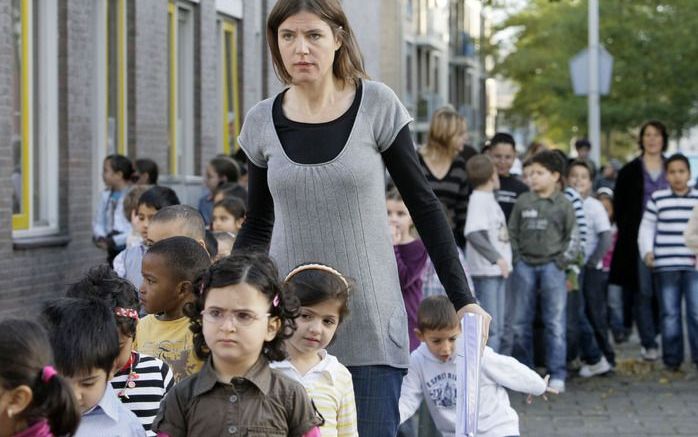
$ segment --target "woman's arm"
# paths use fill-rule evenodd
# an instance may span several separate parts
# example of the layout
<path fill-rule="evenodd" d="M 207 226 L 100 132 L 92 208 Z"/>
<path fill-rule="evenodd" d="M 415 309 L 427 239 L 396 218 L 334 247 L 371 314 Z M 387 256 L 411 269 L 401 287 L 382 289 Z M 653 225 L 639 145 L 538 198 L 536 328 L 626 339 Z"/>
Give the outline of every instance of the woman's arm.
<path fill-rule="evenodd" d="M 270 192 L 267 179 L 267 168 L 258 167 L 248 159 L 248 209 L 245 222 L 237 236 L 234 246 L 236 250 L 244 249 L 268 252 L 274 223 L 274 210 L 273 199 Z"/>
<path fill-rule="evenodd" d="M 468 285 L 463 269 L 460 265 L 454 235 L 447 221 L 441 205 L 427 181 L 419 164 L 416 152 L 407 125 L 398 134 L 392 145 L 382 153 L 383 160 L 395 184 L 403 198 L 418 231 L 425 245 L 439 277 L 449 298 L 457 310 L 469 304 L 475 303 L 475 299 Z"/>

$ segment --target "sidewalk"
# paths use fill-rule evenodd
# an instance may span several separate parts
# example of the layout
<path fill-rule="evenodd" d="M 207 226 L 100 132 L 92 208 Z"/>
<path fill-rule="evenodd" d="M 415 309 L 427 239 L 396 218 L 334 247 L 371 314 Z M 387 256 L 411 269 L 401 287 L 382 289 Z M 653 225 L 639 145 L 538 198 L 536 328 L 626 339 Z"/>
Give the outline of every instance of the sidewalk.
<path fill-rule="evenodd" d="M 616 347 L 618 365 L 615 372 L 606 376 L 584 379 L 574 375 L 567 380 L 567 392 L 558 396 L 551 396 L 547 403 L 538 397 L 531 406 L 525 403 L 526 397 L 515 393 L 510 393 L 512 405 L 520 415 L 521 436 L 575 436 L 614 437 L 621 436 L 648 437 L 698 435 L 698 373 L 693 365 L 686 361 L 682 368 L 682 372 L 670 373 L 664 371 L 661 362 L 649 363 L 642 361 L 639 357 L 640 348 L 635 337 L 629 342 Z"/>

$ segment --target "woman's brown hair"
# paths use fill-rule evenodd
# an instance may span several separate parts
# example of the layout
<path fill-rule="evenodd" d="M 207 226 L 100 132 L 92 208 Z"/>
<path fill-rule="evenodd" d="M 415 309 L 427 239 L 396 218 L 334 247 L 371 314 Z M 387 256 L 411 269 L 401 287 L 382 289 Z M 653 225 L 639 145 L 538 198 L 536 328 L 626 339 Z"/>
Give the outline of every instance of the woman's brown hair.
<path fill-rule="evenodd" d="M 341 43 L 340 48 L 336 51 L 332 69 L 334 77 L 345 82 L 356 81 L 361 78 L 368 79 L 363 64 L 363 58 L 353 32 L 339 0 L 279 0 L 270 13 L 267 22 L 267 38 L 272 57 L 275 72 L 280 80 L 287 85 L 292 83 L 292 77 L 285 68 L 278 44 L 278 28 L 290 16 L 303 12 L 308 12 L 316 15 L 330 26 L 334 35 Z"/>
<path fill-rule="evenodd" d="M 457 136 L 467 132 L 467 123 L 464 117 L 457 112 L 450 106 L 446 106 L 436 110 L 433 114 L 430 125 L 425 152 L 434 151 L 438 151 L 443 154 L 447 154 L 454 158 L 459 151 L 453 146 L 453 139 Z"/>

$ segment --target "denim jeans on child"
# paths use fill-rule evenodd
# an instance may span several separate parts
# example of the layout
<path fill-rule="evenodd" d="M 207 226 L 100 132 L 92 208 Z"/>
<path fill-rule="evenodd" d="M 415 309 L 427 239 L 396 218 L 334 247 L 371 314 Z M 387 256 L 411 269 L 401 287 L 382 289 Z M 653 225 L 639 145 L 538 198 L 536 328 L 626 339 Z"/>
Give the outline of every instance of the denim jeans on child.
<path fill-rule="evenodd" d="M 511 355 L 513 346 L 513 320 L 515 316 L 515 297 L 512 285 L 513 281 L 513 271 L 506 280 L 505 289 L 505 309 L 503 331 L 500 341 L 500 353 L 504 355 Z"/>
<path fill-rule="evenodd" d="M 507 281 L 501 276 L 473 276 L 473 281 L 475 289 L 475 294 L 483 309 L 489 313 L 492 318 L 490 326 L 488 345 L 496 352 L 500 352 L 501 341 L 504 330 L 505 304 L 506 285 Z"/>
<path fill-rule="evenodd" d="M 675 368 L 680 366 L 684 359 L 684 342 L 682 316 L 682 296 L 685 296 L 688 335 L 692 361 L 698 364 L 698 271 L 693 270 L 687 271 L 675 271 L 659 272 L 655 274 L 658 280 L 662 311 L 662 345 L 663 361 L 666 366 Z"/>
<path fill-rule="evenodd" d="M 546 367 L 552 379 L 566 379 L 566 313 L 567 291 L 564 271 L 560 269 L 552 262 L 541 265 L 531 265 L 519 260 L 515 265 L 513 283 L 515 298 L 516 315 L 513 328 L 514 332 L 513 356 L 526 365 L 533 368 L 532 349 L 532 325 L 535 314 L 536 302 L 540 291 L 542 318 L 545 328 L 544 332 L 546 356 Z"/>
<path fill-rule="evenodd" d="M 625 333 L 624 318 L 624 313 L 623 290 L 620 285 L 612 284 L 608 283 L 607 289 L 608 322 L 613 335 L 619 335 Z"/>
<path fill-rule="evenodd" d="M 655 323 L 653 308 L 653 299 L 656 293 L 652 273 L 643 260 L 638 257 L 639 266 L 638 271 L 639 290 L 635 296 L 634 307 L 634 314 L 642 346 L 647 349 L 653 348 L 654 349 L 658 348 L 656 337 L 658 333 L 658 328 Z"/>
<path fill-rule="evenodd" d="M 363 437 L 395 437 L 400 423 L 399 401 L 403 377 L 407 370 L 383 365 L 368 365 L 366 366 L 349 366 L 348 369 L 352 375 L 358 422 L 358 434 Z"/>
<path fill-rule="evenodd" d="M 580 278 L 580 287 L 582 291 L 580 310 L 580 341 L 581 359 L 588 364 L 596 364 L 603 354 L 611 365 L 615 365 L 615 353 L 610 343 L 608 333 L 606 287 L 608 279 L 608 273 L 598 269 L 585 267 Z"/>

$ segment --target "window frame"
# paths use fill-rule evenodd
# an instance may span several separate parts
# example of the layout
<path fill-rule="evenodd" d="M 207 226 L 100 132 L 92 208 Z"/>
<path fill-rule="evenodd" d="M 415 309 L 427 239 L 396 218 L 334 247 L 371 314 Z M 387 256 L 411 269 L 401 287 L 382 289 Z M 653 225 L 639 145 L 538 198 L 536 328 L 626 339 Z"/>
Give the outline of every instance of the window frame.
<path fill-rule="evenodd" d="M 21 213 L 12 213 L 12 239 L 20 239 L 57 234 L 59 230 L 58 123 L 58 6 L 56 0 L 42 1 L 42 7 L 35 10 L 33 0 L 19 0 L 20 4 L 21 59 L 20 76 L 21 125 L 20 129 L 21 143 Z M 38 210 L 43 212 L 41 219 L 46 219 L 47 225 L 36 225 L 35 220 L 39 214 Z M 38 160 L 40 177 L 38 185 L 34 183 L 36 159 Z M 34 198 L 40 194 L 40 206 L 35 209 Z M 41 63 L 41 68 L 34 69 L 35 58 Z M 35 105 L 36 92 L 41 98 L 40 105 Z M 34 152 L 36 145 L 40 148 L 38 158 Z"/>
<path fill-rule="evenodd" d="M 220 125 L 220 149 L 224 154 L 228 155 L 232 152 L 236 152 L 238 148 L 237 139 L 240 133 L 240 96 L 238 54 L 238 45 L 239 39 L 238 28 L 238 23 L 234 20 L 226 17 L 220 16 L 219 20 L 220 26 L 219 42 L 220 46 L 219 52 L 220 84 L 222 92 L 222 97 L 220 100 L 220 117 L 219 121 Z M 229 100 L 231 84 L 233 89 L 232 94 L 233 97 L 232 108 L 234 115 L 234 146 L 232 151 L 231 146 L 228 115 L 231 108 L 231 103 Z M 229 54 L 226 46 L 227 38 L 230 38 Z M 227 81 L 230 76 L 232 84 Z M 230 62 L 226 61 L 230 58 Z"/>
<path fill-rule="evenodd" d="M 128 156 L 127 99 L 127 71 L 128 67 L 127 46 L 127 27 L 126 29 L 127 0 L 104 0 L 104 41 L 105 45 L 104 66 L 105 82 L 104 86 L 105 120 L 105 147 L 108 147 L 109 134 L 108 129 L 109 108 L 110 102 L 109 98 L 110 80 L 112 79 L 109 74 L 109 48 L 111 35 L 108 33 L 109 13 L 109 2 L 117 2 L 117 56 L 118 71 L 116 80 L 117 84 L 117 128 L 119 131 L 117 135 L 118 143 L 116 146 L 116 152 L 121 155 Z M 107 154 L 111 154 L 111 150 L 106 150 Z"/>

